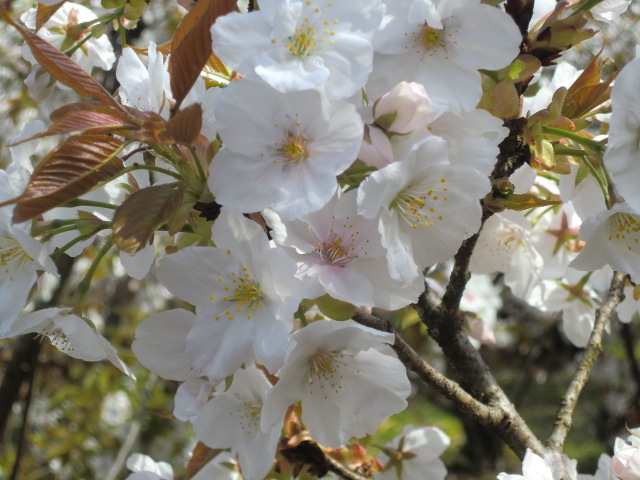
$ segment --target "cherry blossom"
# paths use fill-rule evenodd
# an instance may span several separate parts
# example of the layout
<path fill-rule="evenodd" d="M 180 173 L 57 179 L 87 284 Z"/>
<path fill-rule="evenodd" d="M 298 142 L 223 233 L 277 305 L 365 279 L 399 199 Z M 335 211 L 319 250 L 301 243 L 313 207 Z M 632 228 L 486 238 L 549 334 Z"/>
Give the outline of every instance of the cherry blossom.
<path fill-rule="evenodd" d="M 126 464 L 128 469 L 133 472 L 125 480 L 173 480 L 174 476 L 174 473 L 171 465 L 165 462 L 156 462 L 150 457 L 146 455 L 135 453 L 128 458 Z"/>
<path fill-rule="evenodd" d="M 388 480 L 418 480 L 426 477 L 433 480 L 444 480 L 447 473 L 446 467 L 439 457 L 450 444 L 448 436 L 441 430 L 435 427 L 416 427 L 406 424 L 401 434 L 383 448 L 383 453 L 378 457 L 385 465 L 385 469 L 377 475 L 377 478 Z"/>
<path fill-rule="evenodd" d="M 324 446 L 336 448 L 344 444 L 352 437 L 359 438 L 376 430 L 381 422 L 389 416 L 406 408 L 406 398 L 411 391 L 405 368 L 386 343 L 393 342 L 393 335 L 361 326 L 351 320 L 339 322 L 325 320 L 314 322 L 292 335 L 284 366 L 278 373 L 280 379 L 268 395 L 264 403 L 261 422 L 262 430 L 267 431 L 282 420 L 288 407 L 299 400 L 302 405 L 302 419 L 314 439 Z"/>
<path fill-rule="evenodd" d="M 160 280 L 173 294 L 195 306 L 197 317 L 187 336 L 187 346 L 193 366 L 211 379 L 222 378 L 232 374 L 252 355 L 273 373 L 281 366 L 288 336 L 292 328 L 292 316 L 302 298 L 301 283 L 295 277 L 296 265 L 281 249 L 270 248 L 266 235 L 258 225 L 237 213 L 223 211 L 215 223 L 212 232 L 216 247 L 189 247 L 159 259 L 156 274 Z"/>
<path fill-rule="evenodd" d="M 263 432 L 260 427 L 262 407 L 265 397 L 272 387 L 263 373 L 254 366 L 235 373 L 232 385 L 226 392 L 217 394 L 205 405 L 195 424 L 196 436 L 210 448 L 231 448 L 232 453 L 237 454 L 244 480 L 262 480 L 271 469 L 284 418 Z"/>
<path fill-rule="evenodd" d="M 476 233 L 480 226 L 481 210 L 479 201 L 489 190 L 488 180 L 478 171 L 467 166 L 449 164 L 446 143 L 441 139 L 432 136 L 426 141 L 405 160 L 393 163 L 373 173 L 363 182 L 358 190 L 358 212 L 366 218 L 379 218 L 379 230 L 382 236 L 382 244 L 388 251 L 387 257 L 392 278 L 407 284 L 412 282 L 422 269 L 448 259 L 456 252 L 463 240 Z"/>
<path fill-rule="evenodd" d="M 501 473 L 497 476 L 498 480 L 556 480 L 553 475 L 551 468 L 543 458 L 533 452 L 529 449 L 527 449 L 522 465 L 523 475 L 518 475 Z"/>
<path fill-rule="evenodd" d="M 218 130 L 224 145 L 212 161 L 209 174 L 209 185 L 218 202 L 248 212 L 258 211 L 272 206 L 282 218 L 289 220 L 317 210 L 326 204 L 337 189 L 336 175 L 342 172 L 356 159 L 362 140 L 363 122 L 352 104 L 336 101 L 329 103 L 318 90 L 282 94 L 263 83 L 242 80 L 234 82 L 221 93 L 216 104 L 218 119 Z"/>
<path fill-rule="evenodd" d="M 580 239 L 587 243 L 577 257 L 568 265 L 578 270 L 586 271 L 595 270 L 607 264 L 616 270 L 629 274 L 634 282 L 640 281 L 640 216 L 627 203 L 618 203 L 613 207 L 585 220 L 580 229 Z"/>
<path fill-rule="evenodd" d="M 526 218 L 519 212 L 505 211 L 491 217 L 485 222 L 470 262 L 470 271 L 474 273 L 483 273 L 504 272 L 504 283 L 511 288 L 513 294 L 521 298 L 527 298 L 540 280 L 540 276 L 544 263 L 542 257 L 529 240 L 532 234 L 532 227 Z"/>
<path fill-rule="evenodd" d="M 611 106 L 612 110 L 607 148 L 604 158 L 605 165 L 613 177 L 617 189 L 627 203 L 636 211 L 640 211 L 640 200 L 636 180 L 640 174 L 638 167 L 640 163 L 640 99 L 637 94 L 637 86 L 640 79 L 640 57 L 625 66 L 616 80 L 611 93 Z"/>
<path fill-rule="evenodd" d="M 127 375 L 134 379 L 135 377 L 129 368 L 120 360 L 114 347 L 82 318 L 71 313 L 71 309 L 53 308 L 38 310 L 21 316 L 12 328 L 2 334 L 0 338 L 6 338 L 29 333 L 36 333 L 49 338 L 52 345 L 62 352 L 74 358 L 92 362 L 103 360 L 107 360 L 113 365 Z"/>
<path fill-rule="evenodd" d="M 70 28 L 80 23 L 95 20 L 97 17 L 92 10 L 82 5 L 71 2 L 65 2 L 53 15 L 42 28 L 38 30 L 37 34 L 57 48 L 61 48 L 67 37 Z M 93 37 L 84 43 L 83 47 L 76 50 L 71 56 L 72 60 L 90 74 L 94 67 L 110 70 L 115 62 L 116 58 L 111 43 L 105 35 L 98 38 Z M 21 20 L 27 28 L 36 29 L 36 8 L 31 8 L 21 16 Z M 32 64 L 37 63 L 26 44 L 23 50 L 23 57 Z"/>
<path fill-rule="evenodd" d="M 430 96 L 447 105 L 455 112 L 469 111 L 474 109 L 481 97 L 482 92 L 480 75 L 476 69 L 496 70 L 506 66 L 517 56 L 521 36 L 513 20 L 500 10 L 473 0 L 454 2 L 443 0 L 430 1 L 422 0 L 395 0 L 385 2 L 387 9 L 380 31 L 373 42 L 377 54 L 374 59 L 374 69 L 367 87 L 370 94 L 379 95 L 390 89 L 400 80 L 415 81 L 424 85 Z"/>
<path fill-rule="evenodd" d="M 316 297 L 326 293 L 337 299 L 363 306 L 376 307 L 394 310 L 415 302 L 424 288 L 423 280 L 418 277 L 407 287 L 392 279 L 388 272 L 386 250 L 382 247 L 377 221 L 358 216 L 356 209 L 356 192 L 352 191 L 341 195 L 337 195 L 321 210 L 290 222 L 283 222 L 273 213 L 265 212 L 270 225 L 274 229 L 271 234 L 275 241 L 282 245 L 295 248 L 289 251 L 298 264 L 298 277 L 309 280 L 306 286 L 307 296 Z M 311 278 L 319 284 L 319 288 L 310 282 Z"/>
<path fill-rule="evenodd" d="M 371 42 L 374 33 L 380 23 L 384 9 L 378 0 L 351 0 L 347 2 L 280 0 L 262 4 L 260 10 L 246 14 L 232 13 L 218 19 L 212 27 L 212 38 L 214 51 L 230 68 L 237 69 L 244 74 L 254 72 L 263 80 L 280 92 L 300 91 L 324 86 L 327 94 L 334 98 L 344 99 L 352 96 L 363 86 L 372 68 L 373 50 Z"/>

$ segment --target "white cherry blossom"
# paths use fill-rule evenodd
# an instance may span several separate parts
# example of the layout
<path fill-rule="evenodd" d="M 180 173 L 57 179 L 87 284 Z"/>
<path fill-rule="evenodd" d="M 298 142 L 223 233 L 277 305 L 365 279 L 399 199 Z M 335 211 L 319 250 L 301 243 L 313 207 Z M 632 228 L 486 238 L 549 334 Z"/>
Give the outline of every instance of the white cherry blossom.
<path fill-rule="evenodd" d="M 504 272 L 504 283 L 511 288 L 513 294 L 520 298 L 526 299 L 541 279 L 540 274 L 544 265 L 543 259 L 539 252 L 534 248 L 531 241 L 532 231 L 531 225 L 521 212 L 505 211 L 494 215 L 485 222 L 470 262 L 470 271 L 474 273 L 485 273 Z"/>
<path fill-rule="evenodd" d="M 476 233 L 480 226 L 481 210 L 479 201 L 490 189 L 488 179 L 477 170 L 468 166 L 449 164 L 446 144 L 442 139 L 431 137 L 409 155 L 407 159 L 393 163 L 371 174 L 361 185 L 358 191 L 358 212 L 366 218 L 379 218 L 379 230 L 382 236 L 382 244 L 388 251 L 387 257 L 392 278 L 408 284 L 412 282 L 422 269 L 446 260 L 455 254 L 463 240 Z"/>
<path fill-rule="evenodd" d="M 640 215 L 625 203 L 619 203 L 614 205 L 612 209 L 601 212 L 595 216 L 587 219 L 581 226 L 579 236 L 586 244 L 569 266 L 578 270 L 587 271 L 596 270 L 605 265 L 609 265 L 615 270 L 629 274 L 633 282 L 640 282 Z"/>
<path fill-rule="evenodd" d="M 114 347 L 82 318 L 71 313 L 71 309 L 52 308 L 35 311 L 20 317 L 13 327 L 0 336 L 0 339 L 30 333 L 36 333 L 49 338 L 52 345 L 62 352 L 74 358 L 92 362 L 103 360 L 107 360 L 113 365 L 131 378 L 135 379 L 135 375 L 131 371 L 119 358 Z"/>
<path fill-rule="evenodd" d="M 264 374 L 254 366 L 235 373 L 231 387 L 227 391 L 218 394 L 205 405 L 195 424 L 195 431 L 199 440 L 212 448 L 230 448 L 237 455 L 244 480 L 262 480 L 271 469 L 273 462 L 284 419 L 273 425 L 266 431 L 260 430 L 261 415 L 264 399 L 272 387 Z"/>
<path fill-rule="evenodd" d="M 636 211 L 640 211 L 640 198 L 637 180 L 640 174 L 640 98 L 637 94 L 637 86 L 640 81 L 640 58 L 637 58 L 625 66 L 616 80 L 611 92 L 611 106 L 612 110 L 607 147 L 604 158 L 605 164 L 613 177 L 617 189 L 627 203 Z"/>
<path fill-rule="evenodd" d="M 287 247 L 293 247 L 289 251 L 298 264 L 298 277 L 308 280 L 306 289 L 308 297 L 316 297 L 326 293 L 337 299 L 358 305 L 395 310 L 416 301 L 424 288 L 424 282 L 419 276 L 408 286 L 403 286 L 389 276 L 385 250 L 382 246 L 377 221 L 357 215 L 356 190 L 335 197 L 319 211 L 289 222 L 282 222 L 273 211 L 264 213 L 270 225 L 274 230 L 270 233 L 276 242 Z"/>
<path fill-rule="evenodd" d="M 127 459 L 126 466 L 132 473 L 125 480 L 173 480 L 174 476 L 173 470 L 170 464 L 161 461 L 159 462 L 154 461 L 151 457 L 138 453 L 134 453 Z"/>
<path fill-rule="evenodd" d="M 342 101 L 328 102 L 319 91 L 313 90 L 283 94 L 263 83 L 242 80 L 231 83 L 218 97 L 216 105 L 219 132 L 224 145 L 211 162 L 209 174 L 209 185 L 218 202 L 246 212 L 254 212 L 272 206 L 282 218 L 289 220 L 320 209 L 332 197 L 338 186 L 336 176 L 345 170 L 356 159 L 362 140 L 363 124 L 353 105 Z"/>
<path fill-rule="evenodd" d="M 469 111 L 474 109 L 481 97 L 482 92 L 480 75 L 476 69 L 496 70 L 506 66 L 517 56 L 522 38 L 516 25 L 508 15 L 496 8 L 481 4 L 475 0 L 453 1 L 443 0 L 390 0 L 385 3 L 387 10 L 380 30 L 373 43 L 377 53 L 374 58 L 374 69 L 367 87 L 367 92 L 376 97 L 392 88 L 400 80 L 415 81 L 424 85 L 432 98 L 449 106 L 453 112 Z"/>
<path fill-rule="evenodd" d="M 397 358 L 388 344 L 394 341 L 393 335 L 361 326 L 351 320 L 339 322 L 325 320 L 314 322 L 292 335 L 284 366 L 278 373 L 280 379 L 268 395 L 263 407 L 261 423 L 263 432 L 282 421 L 288 406 L 300 400 L 302 405 L 302 419 L 313 438 L 323 446 L 335 448 L 345 444 L 352 437 L 358 438 L 375 431 L 384 419 L 406 408 L 406 399 L 411 389 L 404 366 Z"/>
<path fill-rule="evenodd" d="M 246 14 L 232 13 L 218 19 L 212 27 L 213 50 L 230 68 L 237 69 L 243 74 L 255 72 L 260 78 L 281 92 L 299 91 L 324 86 L 327 94 L 333 98 L 345 99 L 356 93 L 364 84 L 372 68 L 373 50 L 371 42 L 374 33 L 380 23 L 384 9 L 378 0 L 357 0 L 329 2 L 321 0 L 280 0 L 264 2 L 260 6 L 260 10 Z"/>
<path fill-rule="evenodd" d="M 405 425 L 403 432 L 383 448 L 383 453 L 378 457 L 385 465 L 385 469 L 375 477 L 384 480 L 420 480 L 426 478 L 433 480 L 445 480 L 447 469 L 439 457 L 450 444 L 450 439 L 443 431 L 436 427 L 415 427 L 411 425 Z M 401 457 L 397 460 L 394 456 Z"/>
<path fill-rule="evenodd" d="M 94 20 L 98 18 L 92 10 L 82 5 L 71 2 L 65 2 L 36 34 L 57 48 L 61 48 L 66 38 L 68 29 L 80 23 Z M 90 74 L 94 66 L 107 70 L 111 69 L 116 59 L 112 46 L 107 36 L 94 37 L 86 41 L 82 47 L 78 49 L 71 55 L 71 59 Z M 31 8 L 21 16 L 21 20 L 27 28 L 36 29 L 36 8 Z M 26 44 L 23 49 L 23 57 L 33 65 L 37 62 Z"/>
<path fill-rule="evenodd" d="M 522 465 L 522 469 L 523 475 L 501 473 L 497 476 L 498 480 L 556 480 L 553 475 L 551 467 L 548 464 L 544 459 L 529 449 L 527 449 Z"/>
<path fill-rule="evenodd" d="M 176 296 L 194 305 L 197 317 L 187 336 L 187 347 L 193 366 L 211 379 L 223 378 L 234 373 L 241 365 L 252 357 L 273 373 L 282 365 L 287 339 L 292 327 L 292 317 L 302 297 L 301 282 L 295 277 L 296 267 L 292 259 L 281 249 L 270 247 L 265 233 L 257 224 L 236 213 L 223 211 L 213 226 L 213 239 L 217 247 L 188 247 L 158 260 L 156 274 L 161 282 Z"/>

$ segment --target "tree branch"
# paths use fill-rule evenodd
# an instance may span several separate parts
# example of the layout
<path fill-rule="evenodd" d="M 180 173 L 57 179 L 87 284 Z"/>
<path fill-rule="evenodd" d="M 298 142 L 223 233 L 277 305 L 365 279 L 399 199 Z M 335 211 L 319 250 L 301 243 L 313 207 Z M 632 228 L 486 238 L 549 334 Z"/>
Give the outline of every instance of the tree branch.
<path fill-rule="evenodd" d="M 490 416 L 490 409 L 485 405 L 475 399 L 457 383 L 449 379 L 429 364 L 414 351 L 395 330 L 390 322 L 376 317 L 358 309 L 353 318 L 357 323 L 379 330 L 395 334 L 395 341 L 392 347 L 405 366 L 418 375 L 420 379 L 451 401 L 464 414 L 478 421 Z"/>
<path fill-rule="evenodd" d="M 451 401 L 464 414 L 498 434 L 522 459 L 528 447 L 540 454 L 544 451 L 542 444 L 531 431 L 502 391 L 488 373 L 486 366 L 473 346 L 466 340 L 468 347 L 476 353 L 473 362 L 481 362 L 476 365 L 485 370 L 484 376 L 490 378 L 491 395 L 485 395 L 492 403 L 480 401 L 471 395 L 457 383 L 449 379 L 432 367 L 417 354 L 400 336 L 389 322 L 357 309 L 353 319 L 358 323 L 382 331 L 394 333 L 395 339 L 393 347 L 399 358 L 409 369 L 413 371 L 427 384 L 431 386 Z M 470 351 L 464 351 L 468 357 Z"/>
<path fill-rule="evenodd" d="M 568 433 L 572 425 L 572 419 L 574 410 L 580 395 L 588 379 L 591 368 L 602 349 L 602 338 L 605 326 L 614 313 L 616 308 L 624 297 L 623 293 L 625 274 L 614 271 L 607 297 L 596 313 L 596 319 L 589 340 L 574 376 L 561 402 L 561 406 L 556 418 L 554 428 L 547 442 L 548 448 L 555 452 L 561 452 Z"/>

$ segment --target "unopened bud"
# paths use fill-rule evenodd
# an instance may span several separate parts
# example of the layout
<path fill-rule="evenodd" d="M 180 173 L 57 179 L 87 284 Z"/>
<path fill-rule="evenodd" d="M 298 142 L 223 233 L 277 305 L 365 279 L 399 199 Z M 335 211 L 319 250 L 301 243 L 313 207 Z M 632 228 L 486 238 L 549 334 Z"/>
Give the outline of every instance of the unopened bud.
<path fill-rule="evenodd" d="M 422 85 L 414 82 L 401 82 L 377 101 L 374 106 L 374 116 L 376 124 L 388 132 L 394 134 L 408 134 L 415 130 L 424 128 L 442 113 L 441 108 L 434 104 Z"/>

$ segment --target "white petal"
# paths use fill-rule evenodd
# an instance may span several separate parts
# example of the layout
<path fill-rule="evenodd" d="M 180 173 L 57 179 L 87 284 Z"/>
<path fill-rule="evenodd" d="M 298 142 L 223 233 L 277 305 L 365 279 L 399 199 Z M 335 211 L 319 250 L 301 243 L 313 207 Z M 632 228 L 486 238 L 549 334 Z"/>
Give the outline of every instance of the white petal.
<path fill-rule="evenodd" d="M 186 338 L 195 321 L 196 316 L 187 310 L 175 309 L 150 316 L 141 322 L 136 329 L 136 334 L 131 348 L 140 362 L 147 368 L 163 378 L 181 381 L 197 374 L 194 370 L 187 353 Z"/>

